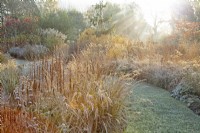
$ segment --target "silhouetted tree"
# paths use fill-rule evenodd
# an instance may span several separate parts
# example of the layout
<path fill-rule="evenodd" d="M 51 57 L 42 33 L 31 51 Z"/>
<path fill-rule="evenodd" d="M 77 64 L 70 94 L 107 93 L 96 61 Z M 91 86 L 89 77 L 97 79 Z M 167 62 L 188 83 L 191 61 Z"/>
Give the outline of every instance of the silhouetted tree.
<path fill-rule="evenodd" d="M 105 3 L 102 1 L 101 1 L 97 4 L 92 6 L 87 12 L 87 18 L 91 27 L 94 27 L 96 30 L 96 35 L 100 36 L 102 34 L 106 34 L 111 33 L 114 26 L 109 24 L 112 24 L 110 23 L 111 15 L 110 17 L 108 16 L 105 17 L 104 15 L 106 6 L 107 6 L 107 3 L 103 4 Z"/>

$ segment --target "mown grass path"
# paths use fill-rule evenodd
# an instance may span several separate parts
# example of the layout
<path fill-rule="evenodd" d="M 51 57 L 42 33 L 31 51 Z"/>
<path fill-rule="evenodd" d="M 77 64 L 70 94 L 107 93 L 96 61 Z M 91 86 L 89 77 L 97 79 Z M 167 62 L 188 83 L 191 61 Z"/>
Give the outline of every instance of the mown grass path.
<path fill-rule="evenodd" d="M 184 104 L 179 101 L 176 100 L 170 96 L 170 93 L 162 89 L 155 87 L 149 85 L 144 83 L 139 84 L 134 87 L 133 85 L 133 93 L 131 97 L 131 104 L 128 127 L 126 133 L 200 133 L 200 117 L 196 115 Z"/>

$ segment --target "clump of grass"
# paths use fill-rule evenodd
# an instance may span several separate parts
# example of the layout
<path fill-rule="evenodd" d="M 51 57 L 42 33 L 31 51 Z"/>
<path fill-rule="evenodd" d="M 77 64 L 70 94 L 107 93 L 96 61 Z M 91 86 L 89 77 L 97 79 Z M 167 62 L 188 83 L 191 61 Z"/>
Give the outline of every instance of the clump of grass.
<path fill-rule="evenodd" d="M 8 58 L 0 52 L 0 63 L 7 63 L 8 62 Z"/>
<path fill-rule="evenodd" d="M 19 70 L 15 65 L 14 63 L 10 62 L 7 64 L 1 65 L 0 76 L 0 82 L 3 88 L 3 89 L 7 95 L 11 95 L 10 94 L 12 95 L 15 88 L 18 84 L 19 82 L 19 78 L 20 74 Z"/>
<path fill-rule="evenodd" d="M 40 114 L 56 125 L 59 129 L 64 131 L 71 132 L 85 132 L 89 133 L 98 132 L 123 132 L 125 129 L 127 124 L 126 119 L 127 100 L 129 92 L 128 87 L 124 84 L 122 79 L 120 79 L 109 76 L 110 71 L 111 72 L 110 68 L 105 65 L 107 61 L 105 55 L 97 56 L 102 52 L 106 52 L 101 49 L 105 47 L 99 47 L 99 51 L 95 53 L 88 49 L 78 56 L 76 57 L 66 66 L 64 59 L 60 56 L 53 57 L 51 61 L 44 60 L 41 62 L 41 66 L 34 65 L 32 69 L 32 73 L 28 74 L 30 75 L 24 79 L 19 90 L 23 90 L 19 95 L 20 99 L 20 103 L 23 103 L 36 113 Z M 91 56 L 92 53 L 95 56 Z M 98 48 L 94 46 L 93 48 Z"/>
<path fill-rule="evenodd" d="M 86 64 L 80 64 L 79 61 L 73 63 L 72 66 L 70 80 L 69 85 L 72 86 L 72 95 L 69 95 L 68 100 L 69 101 L 68 105 L 72 111 L 76 110 L 74 115 L 73 122 L 74 127 L 77 127 L 77 131 L 81 131 L 79 123 L 80 123 L 79 117 L 83 119 L 81 122 L 82 128 L 82 131 L 85 127 L 87 130 L 87 132 L 121 132 L 125 129 L 126 123 L 126 113 L 125 109 L 126 103 L 126 99 L 128 91 L 121 81 L 112 79 L 106 78 L 106 76 L 102 75 L 98 68 L 102 65 L 98 64 L 93 64 L 89 62 L 82 62 Z"/>

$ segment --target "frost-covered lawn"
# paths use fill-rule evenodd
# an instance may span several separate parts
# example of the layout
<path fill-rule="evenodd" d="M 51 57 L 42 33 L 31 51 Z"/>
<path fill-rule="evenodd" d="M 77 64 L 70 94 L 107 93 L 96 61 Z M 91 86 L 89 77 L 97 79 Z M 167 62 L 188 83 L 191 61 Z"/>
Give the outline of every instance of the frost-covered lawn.
<path fill-rule="evenodd" d="M 142 83 L 141 84 L 134 87 L 132 96 L 131 97 L 131 101 L 132 103 L 130 111 L 130 119 L 126 133 L 200 133 L 200 117 L 196 115 L 182 103 L 176 100 L 170 96 L 169 92 L 166 91 L 162 89 L 158 88 Z"/>

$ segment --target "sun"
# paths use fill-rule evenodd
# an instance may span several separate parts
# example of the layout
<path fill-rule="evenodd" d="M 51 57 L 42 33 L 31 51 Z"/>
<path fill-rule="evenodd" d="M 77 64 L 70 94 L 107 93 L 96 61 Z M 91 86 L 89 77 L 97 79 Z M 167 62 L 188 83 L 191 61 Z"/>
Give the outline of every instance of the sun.
<path fill-rule="evenodd" d="M 158 18 L 156 19 L 164 20 L 162 21 L 167 20 L 165 21 L 170 20 L 171 16 L 171 7 L 174 5 L 175 1 L 176 0 L 135 0 L 135 1 L 141 8 L 144 15 L 145 20 L 146 18 L 147 23 L 148 23 L 153 26 L 155 19 L 156 16 Z"/>

